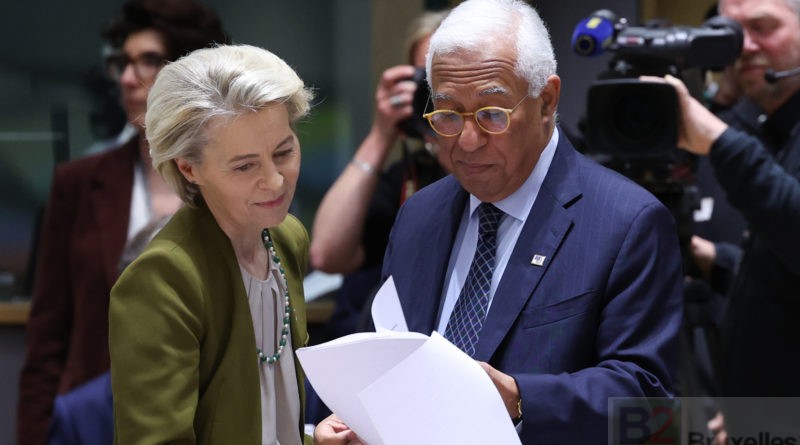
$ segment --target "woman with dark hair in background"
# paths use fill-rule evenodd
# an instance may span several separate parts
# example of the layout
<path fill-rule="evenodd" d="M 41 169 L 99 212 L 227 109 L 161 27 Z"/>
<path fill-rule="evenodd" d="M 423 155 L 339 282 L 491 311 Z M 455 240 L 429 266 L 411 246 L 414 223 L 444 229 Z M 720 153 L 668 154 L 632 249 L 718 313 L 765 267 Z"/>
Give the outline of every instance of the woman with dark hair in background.
<path fill-rule="evenodd" d="M 151 221 L 173 213 L 181 206 L 181 201 L 152 168 L 148 146 L 142 130 L 148 92 L 157 74 L 165 64 L 193 50 L 229 40 L 216 13 L 207 7 L 192 0 L 129 0 L 102 33 L 111 48 L 106 60 L 108 75 L 119 84 L 122 103 L 128 122 L 140 130 L 138 134 L 119 146 L 95 155 L 64 163 L 56 168 L 42 225 L 34 280 L 31 311 L 27 327 L 27 349 L 20 380 L 17 426 L 17 443 L 38 445 L 45 443 L 55 398 L 109 370 L 108 331 L 108 306 L 110 289 L 118 277 L 118 264 L 125 244 Z"/>

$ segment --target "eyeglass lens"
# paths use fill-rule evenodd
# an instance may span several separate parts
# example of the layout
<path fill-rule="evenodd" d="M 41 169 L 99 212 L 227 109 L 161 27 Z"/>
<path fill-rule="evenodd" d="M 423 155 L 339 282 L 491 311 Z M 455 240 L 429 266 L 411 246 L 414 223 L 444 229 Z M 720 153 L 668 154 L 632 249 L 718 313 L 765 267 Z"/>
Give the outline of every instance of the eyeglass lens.
<path fill-rule="evenodd" d="M 135 58 L 131 58 L 126 54 L 116 54 L 108 57 L 106 61 L 108 72 L 111 78 L 118 81 L 129 64 L 132 64 L 135 74 L 140 81 L 147 82 L 152 81 L 160 69 L 164 64 L 164 57 L 160 54 L 153 52 L 146 52 Z"/>
<path fill-rule="evenodd" d="M 500 133 L 505 131 L 509 125 L 509 116 L 506 110 L 495 107 L 486 107 L 475 112 L 474 117 L 481 128 L 490 133 Z M 463 130 L 465 117 L 458 113 L 450 111 L 443 111 L 432 114 L 430 120 L 436 131 L 444 135 L 454 135 L 459 133 Z"/>

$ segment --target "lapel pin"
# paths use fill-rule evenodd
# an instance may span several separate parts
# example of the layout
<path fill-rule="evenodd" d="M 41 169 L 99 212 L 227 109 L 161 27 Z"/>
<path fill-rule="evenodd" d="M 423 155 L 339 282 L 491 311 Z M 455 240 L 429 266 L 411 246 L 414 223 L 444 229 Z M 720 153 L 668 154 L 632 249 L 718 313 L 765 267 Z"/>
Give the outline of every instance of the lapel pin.
<path fill-rule="evenodd" d="M 543 266 L 544 263 L 546 259 L 546 256 L 538 254 L 534 255 L 531 261 L 531 264 L 537 266 Z"/>

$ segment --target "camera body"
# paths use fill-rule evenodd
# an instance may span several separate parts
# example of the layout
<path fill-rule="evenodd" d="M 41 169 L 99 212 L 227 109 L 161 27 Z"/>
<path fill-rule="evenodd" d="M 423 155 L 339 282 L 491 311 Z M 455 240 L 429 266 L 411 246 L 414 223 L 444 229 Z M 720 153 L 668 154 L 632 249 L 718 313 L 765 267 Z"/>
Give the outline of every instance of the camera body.
<path fill-rule="evenodd" d="M 432 111 L 433 107 L 426 78 L 426 71 L 422 68 L 417 68 L 412 78 L 408 79 L 403 79 L 402 81 L 410 80 L 416 83 L 416 88 L 412 102 L 413 110 L 412 116 L 402 121 L 397 124 L 399 130 L 404 134 L 409 137 L 422 140 L 425 134 L 430 134 L 433 132 L 427 122 L 422 116 L 427 108 Z"/>
<path fill-rule="evenodd" d="M 714 17 L 699 27 L 630 27 L 625 19 L 619 19 L 609 10 L 600 10 L 580 23 L 573 34 L 573 48 L 577 54 L 593 56 L 611 50 L 614 54 L 607 69 L 590 87 L 587 99 L 586 141 L 591 150 L 621 159 L 638 161 L 649 158 L 670 158 L 676 154 L 679 108 L 675 90 L 667 85 L 639 81 L 638 77 L 643 75 L 662 76 L 670 74 L 682 79 L 688 69 L 719 69 L 734 62 L 742 51 L 743 35 L 739 22 L 723 17 Z"/>

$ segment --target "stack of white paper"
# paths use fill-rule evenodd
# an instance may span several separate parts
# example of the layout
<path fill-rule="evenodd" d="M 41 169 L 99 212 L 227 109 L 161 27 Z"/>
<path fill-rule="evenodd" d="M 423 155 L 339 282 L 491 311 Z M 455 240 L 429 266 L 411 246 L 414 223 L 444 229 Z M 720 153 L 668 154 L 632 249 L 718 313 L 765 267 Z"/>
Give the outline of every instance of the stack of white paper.
<path fill-rule="evenodd" d="M 322 400 L 335 413 L 369 445 L 448 444 L 520 444 L 519 438 L 496 388 L 484 370 L 472 359 L 436 332 L 429 336 L 408 331 L 391 277 L 376 295 L 372 312 L 377 332 L 352 334 L 320 345 L 297 350 L 298 357 L 310 382 Z"/>

